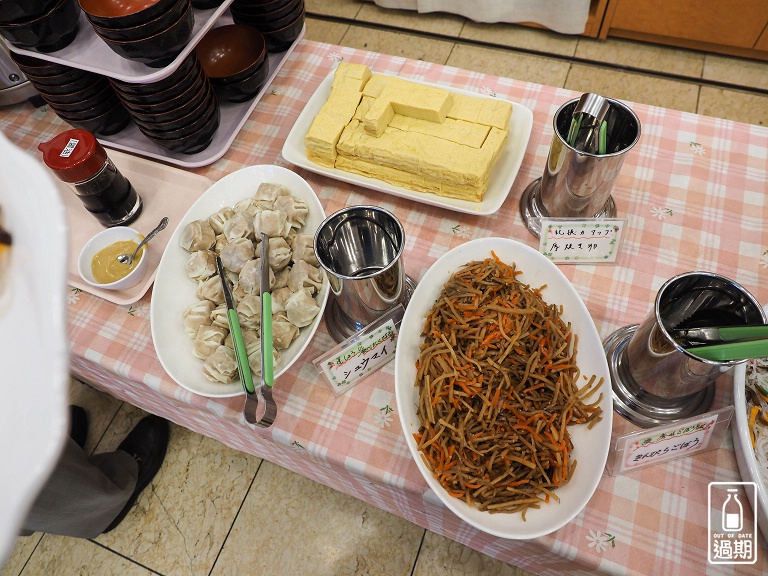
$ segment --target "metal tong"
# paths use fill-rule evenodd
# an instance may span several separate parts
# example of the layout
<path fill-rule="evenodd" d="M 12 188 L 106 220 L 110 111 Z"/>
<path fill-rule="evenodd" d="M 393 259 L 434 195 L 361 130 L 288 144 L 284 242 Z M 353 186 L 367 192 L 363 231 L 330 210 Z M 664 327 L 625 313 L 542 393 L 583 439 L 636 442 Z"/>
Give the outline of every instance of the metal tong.
<path fill-rule="evenodd" d="M 227 311 L 227 317 L 235 355 L 238 372 L 246 398 L 244 409 L 244 417 L 248 423 L 266 427 L 273 423 L 276 412 L 276 407 L 270 419 L 266 419 L 258 414 L 260 406 L 264 406 L 266 402 L 254 384 L 243 337 L 236 310 L 231 288 L 220 258 L 216 256 L 216 261 L 218 273 L 221 280 Z"/>
<path fill-rule="evenodd" d="M 610 108 L 610 102 L 604 97 L 591 93 L 586 93 L 581 96 L 574 109 L 570 127 L 566 140 L 569 145 L 576 150 L 588 153 L 603 155 L 607 153 L 607 125 L 605 118 Z"/>
<path fill-rule="evenodd" d="M 271 426 L 277 416 L 277 407 L 272 396 L 272 389 L 274 382 L 272 323 L 272 309 L 269 276 L 270 271 L 269 262 L 269 237 L 261 232 L 260 253 L 260 293 L 262 309 L 260 327 L 261 355 L 261 383 L 255 391 L 264 409 L 257 422 L 258 426 L 267 427 Z"/>
<path fill-rule="evenodd" d="M 743 360 L 768 356 L 768 325 L 742 325 L 740 326 L 706 327 L 674 329 L 669 331 L 672 337 L 693 354 L 708 360 L 723 362 Z"/>

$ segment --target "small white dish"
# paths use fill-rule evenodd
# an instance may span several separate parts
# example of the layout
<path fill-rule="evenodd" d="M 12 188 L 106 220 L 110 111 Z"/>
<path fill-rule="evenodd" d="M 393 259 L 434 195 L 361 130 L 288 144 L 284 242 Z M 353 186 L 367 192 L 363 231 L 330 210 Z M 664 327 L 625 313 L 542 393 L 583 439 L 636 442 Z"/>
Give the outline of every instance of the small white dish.
<path fill-rule="evenodd" d="M 123 290 L 137 285 L 146 275 L 148 268 L 147 252 L 151 249 L 149 243 L 144 246 L 142 255 L 135 268 L 127 275 L 119 280 L 109 283 L 100 283 L 94 278 L 91 267 L 93 257 L 101 250 L 117 242 L 124 241 L 134 241 L 138 244 L 143 239 L 142 235 L 132 228 L 124 226 L 117 226 L 103 230 L 91 238 L 82 249 L 78 258 L 78 272 L 83 281 L 94 287 L 110 290 Z"/>

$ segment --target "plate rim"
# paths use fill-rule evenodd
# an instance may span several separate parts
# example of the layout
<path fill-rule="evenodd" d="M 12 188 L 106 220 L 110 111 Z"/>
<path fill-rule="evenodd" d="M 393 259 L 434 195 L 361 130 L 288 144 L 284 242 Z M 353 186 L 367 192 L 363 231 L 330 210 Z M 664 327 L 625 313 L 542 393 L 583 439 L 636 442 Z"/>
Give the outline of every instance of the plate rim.
<path fill-rule="evenodd" d="M 746 372 L 747 362 L 735 365 L 733 373 L 733 404 L 735 413 L 736 429 L 733 433 L 734 441 L 734 449 L 739 474 L 743 481 L 755 482 L 759 510 L 755 510 L 757 514 L 758 524 L 761 530 L 765 527 L 760 526 L 761 517 L 764 518 L 764 524 L 768 519 L 768 486 L 761 478 L 757 460 L 754 454 L 749 437 L 748 419 L 746 413 L 738 407 L 746 408 Z M 739 454 L 743 459 L 744 464 L 747 468 L 750 478 L 745 481 Z M 768 312 L 768 303 L 762 307 Z M 764 538 L 768 540 L 768 534 L 764 533 Z M 750 503 L 754 510 L 754 501 Z M 749 491 L 746 496 L 750 496 Z"/>
<path fill-rule="evenodd" d="M 285 160 L 299 167 L 336 180 L 432 206 L 468 214 L 488 216 L 496 213 L 507 199 L 518 176 L 531 136 L 533 125 L 533 112 L 522 103 L 481 94 L 465 89 L 408 78 L 409 82 L 426 86 L 437 87 L 459 94 L 480 98 L 491 98 L 495 100 L 507 102 L 513 106 L 512 119 L 522 116 L 522 122 L 513 122 L 505 148 L 512 152 L 511 165 L 507 166 L 497 161 L 491 173 L 491 178 L 499 177 L 503 167 L 507 179 L 499 183 L 500 190 L 499 196 L 491 201 L 486 201 L 487 191 L 482 202 L 477 203 L 459 199 L 439 196 L 431 193 L 415 191 L 399 186 L 392 185 L 378 179 L 366 177 L 334 168 L 328 168 L 315 163 L 307 158 L 304 137 L 312 120 L 327 99 L 335 72 L 335 67 L 322 81 L 302 109 L 284 142 L 281 153 Z M 371 73 L 395 77 L 393 73 L 376 72 Z M 513 132 L 520 140 L 515 140 L 511 137 Z"/>
<path fill-rule="evenodd" d="M 429 291 L 428 295 L 439 293 L 448 277 L 465 263 L 478 258 L 481 252 L 488 258 L 491 249 L 501 252 L 504 245 L 511 249 L 527 253 L 527 257 L 540 261 L 543 268 L 548 268 L 547 275 L 562 279 L 575 304 L 592 321 L 579 329 L 580 338 L 584 338 L 584 332 L 592 332 L 591 336 L 599 346 L 599 366 L 591 365 L 592 370 L 580 374 L 596 374 L 605 378 L 601 387 L 603 418 L 591 430 L 578 426 L 571 430 L 575 450 L 584 445 L 581 436 L 594 431 L 598 440 L 589 444 L 588 449 L 582 447 L 585 455 L 577 455 L 577 459 L 581 459 L 591 453 L 595 457 L 589 464 L 595 469 L 585 477 L 579 504 L 558 519 L 536 530 L 530 516 L 551 508 L 527 511 L 527 519 L 524 523 L 519 514 L 510 515 L 485 513 L 488 517 L 513 518 L 514 529 L 491 527 L 478 521 L 472 516 L 485 514 L 456 498 L 450 497 L 434 478 L 424 463 L 412 436 L 410 426 L 404 419 L 409 412 L 407 408 L 410 398 L 405 397 L 406 386 L 415 389 L 412 382 L 403 381 L 404 371 L 403 364 L 411 360 L 404 354 L 395 355 L 395 391 L 402 432 L 410 453 L 426 483 L 445 506 L 465 522 L 486 533 L 505 539 L 528 540 L 549 534 L 561 528 L 582 512 L 594 494 L 603 476 L 609 452 L 613 411 L 610 389 L 611 383 L 606 357 L 603 352 L 602 343 L 591 315 L 574 286 L 553 262 L 531 247 L 517 240 L 509 238 L 490 237 L 471 240 L 455 247 L 444 254 L 431 265 L 418 284 L 402 322 L 401 327 L 410 325 L 417 320 L 422 324 L 422 317 L 412 318 L 421 312 L 411 305 L 419 302 L 419 287 L 428 286 L 421 291 Z M 451 269 L 447 263 L 466 253 L 461 262 Z M 557 494 L 562 495 L 573 484 L 569 483 L 558 489 Z M 521 279 L 527 283 L 531 273 L 523 269 Z M 413 338 L 416 342 L 421 343 L 421 328 Z M 553 501 L 545 506 L 558 506 L 558 501 Z M 585 465 L 579 465 L 576 473 L 585 469 Z M 547 299 L 546 288 L 543 295 Z"/>
<path fill-rule="evenodd" d="M 194 394 L 211 398 L 228 398 L 243 395 L 242 385 L 238 380 L 225 384 L 210 383 L 212 388 L 221 387 L 221 392 L 208 392 L 197 389 L 182 381 L 169 365 L 168 359 L 159 348 L 158 341 L 164 341 L 164 337 L 158 338 L 161 329 L 159 325 L 162 314 L 159 310 L 160 300 L 157 296 L 158 284 L 162 289 L 166 268 L 172 267 L 172 257 L 170 250 L 179 247 L 178 239 L 187 223 L 197 218 L 197 213 L 215 197 L 215 193 L 227 183 L 251 176 L 254 194 L 259 183 L 266 182 L 265 176 L 267 172 L 274 171 L 302 184 L 315 198 L 320 211 L 317 217 L 319 222 L 325 219 L 326 213 L 321 201 L 309 183 L 297 173 L 285 167 L 273 164 L 258 164 L 241 168 L 226 175 L 211 185 L 188 209 L 177 225 L 172 234 L 158 264 L 150 307 L 150 325 L 152 339 L 156 354 L 165 372 L 178 385 Z M 284 365 L 275 372 L 275 381 L 306 351 L 320 324 L 330 291 L 327 275 L 325 273 L 318 303 L 320 310 L 305 339 L 297 350 L 293 362 Z M 190 353 L 189 360 L 196 362 L 200 361 Z M 184 338 L 190 338 L 184 333 Z"/>

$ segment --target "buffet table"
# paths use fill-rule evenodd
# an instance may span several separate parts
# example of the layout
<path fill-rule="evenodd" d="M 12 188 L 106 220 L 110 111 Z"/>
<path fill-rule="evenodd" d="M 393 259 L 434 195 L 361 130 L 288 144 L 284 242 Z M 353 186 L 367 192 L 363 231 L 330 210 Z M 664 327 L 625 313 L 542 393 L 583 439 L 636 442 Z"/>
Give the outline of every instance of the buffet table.
<path fill-rule="evenodd" d="M 274 396 L 280 411 L 274 426 L 263 430 L 247 425 L 242 416 L 243 398 L 205 398 L 181 388 L 164 372 L 152 344 L 149 315 L 151 290 L 137 303 L 117 305 L 74 288 L 69 295 L 71 370 L 75 376 L 118 398 L 240 450 L 268 460 L 437 532 L 479 551 L 536 573 L 556 575 L 598 571 L 623 574 L 762 574 L 768 570 L 768 552 L 761 538 L 757 564 L 743 566 L 707 564 L 708 483 L 740 481 L 729 433 L 720 448 L 615 477 L 605 474 L 585 510 L 563 529 L 531 541 L 503 540 L 483 533 L 461 522 L 429 492 L 402 438 L 394 394 L 393 362 L 337 398 L 310 362 L 335 345 L 323 323 L 300 360 L 275 383 Z M 644 128 L 639 144 L 628 155 L 613 193 L 620 217 L 627 218 L 626 232 L 616 264 L 560 266 L 589 308 L 602 338 L 645 317 L 661 284 L 676 274 L 694 270 L 713 271 L 740 282 L 762 302 L 768 302 L 768 132 L 766 128 L 631 103 Z M 417 282 L 440 254 L 470 239 L 492 236 L 515 238 L 532 246 L 539 245 L 519 216 L 519 199 L 525 187 L 542 174 L 552 134 L 551 118 L 558 107 L 576 94 L 569 91 L 437 65 L 302 40 L 290 56 L 223 159 L 194 171 L 214 181 L 244 166 L 271 163 L 291 167 L 279 154 L 285 139 L 305 103 L 338 60 L 366 63 L 372 70 L 498 96 L 525 105 L 533 111 L 533 129 L 520 172 L 502 209 L 490 216 L 468 215 L 366 190 L 296 169 L 311 185 L 329 214 L 351 204 L 378 204 L 395 213 L 404 225 L 407 241 L 404 257 L 407 274 Z M 50 112 L 25 104 L 0 110 L 0 129 L 17 145 L 37 155 L 36 145 L 68 127 Z M 713 409 L 731 403 L 730 379 L 720 379 Z M 631 430 L 630 424 L 615 414 L 614 433 Z"/>

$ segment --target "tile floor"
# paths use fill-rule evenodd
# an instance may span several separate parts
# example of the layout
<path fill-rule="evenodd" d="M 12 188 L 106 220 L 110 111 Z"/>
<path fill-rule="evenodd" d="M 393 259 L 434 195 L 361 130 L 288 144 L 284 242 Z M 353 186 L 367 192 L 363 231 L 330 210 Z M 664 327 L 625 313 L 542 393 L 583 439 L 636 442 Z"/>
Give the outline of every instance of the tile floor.
<path fill-rule="evenodd" d="M 401 576 L 522 576 L 524 572 L 252 456 L 241 453 L 174 425 L 168 456 L 158 476 L 120 526 L 112 532 L 90 541 L 40 534 L 20 538 L 9 561 L 0 570 L 0 576 L 113 575 L 271 575 L 334 576 L 387 574 Z M 541 30 L 510 25 L 480 25 L 452 15 L 427 15 L 382 9 L 362 0 L 306 0 L 308 17 L 306 38 L 477 70 L 580 91 L 594 91 L 618 98 L 755 124 L 768 125 L 768 63 L 616 40 L 601 41 L 563 36 Z M 73 380 L 70 401 L 85 406 L 92 420 L 86 449 L 97 453 L 113 449 L 143 414 L 136 409 Z"/>

